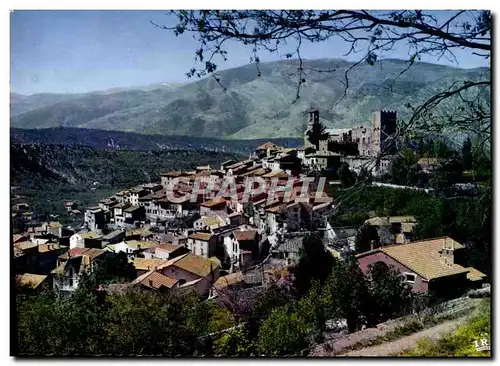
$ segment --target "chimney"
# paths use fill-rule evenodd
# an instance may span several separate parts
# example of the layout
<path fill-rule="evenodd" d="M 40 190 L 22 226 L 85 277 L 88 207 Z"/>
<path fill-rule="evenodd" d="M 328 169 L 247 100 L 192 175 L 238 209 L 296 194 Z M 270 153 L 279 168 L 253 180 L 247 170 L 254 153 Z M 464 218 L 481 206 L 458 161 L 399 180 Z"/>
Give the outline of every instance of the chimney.
<path fill-rule="evenodd" d="M 374 240 L 371 240 L 370 243 L 370 250 L 373 251 L 374 249 Z"/>
<path fill-rule="evenodd" d="M 153 287 L 153 280 L 151 279 L 149 279 L 149 286 L 152 287 Z"/>
<path fill-rule="evenodd" d="M 444 255 L 440 255 L 439 260 L 440 258 L 441 263 L 445 264 L 445 265 L 447 264 L 447 260 L 445 256 Z"/>

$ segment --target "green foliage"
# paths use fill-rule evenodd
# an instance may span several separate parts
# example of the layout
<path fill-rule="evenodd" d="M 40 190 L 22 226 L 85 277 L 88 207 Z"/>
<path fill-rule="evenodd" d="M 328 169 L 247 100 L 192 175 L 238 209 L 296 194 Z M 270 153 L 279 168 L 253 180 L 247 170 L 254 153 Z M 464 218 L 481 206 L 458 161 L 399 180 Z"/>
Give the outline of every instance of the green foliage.
<path fill-rule="evenodd" d="M 356 253 L 362 253 L 368 251 L 372 249 L 372 242 L 373 244 L 373 249 L 380 247 L 380 239 L 377 230 L 374 226 L 368 225 L 363 225 L 356 235 L 355 243 Z"/>
<path fill-rule="evenodd" d="M 490 305 L 488 302 L 487 306 L 483 306 L 481 310 L 464 324 L 455 331 L 444 336 L 436 341 L 427 338 L 418 342 L 416 347 L 409 351 L 403 353 L 403 356 L 424 357 L 490 357 L 491 352 L 484 352 L 476 350 L 475 342 L 480 340 L 485 337 L 491 342 L 491 312 Z"/>
<path fill-rule="evenodd" d="M 397 326 L 397 327 L 383 337 L 384 341 L 389 341 L 407 336 L 414 333 L 418 332 L 424 329 L 424 324 L 423 326 L 421 322 L 415 320 L 413 321 L 407 322 L 402 325 Z"/>
<path fill-rule="evenodd" d="M 353 191 L 348 194 L 342 191 L 333 191 L 329 193 L 334 197 L 345 196 L 338 212 L 330 218 L 331 224 L 341 226 L 348 225 L 359 226 L 364 213 L 373 212 L 378 216 L 415 215 L 417 223 L 413 230 L 413 235 L 415 240 L 448 235 L 460 242 L 470 244 L 469 252 L 470 260 L 469 264 L 488 274 L 491 263 L 491 252 L 490 245 L 492 241 L 492 225 L 491 186 L 479 189 L 478 199 L 467 199 L 461 198 L 449 199 L 442 197 L 435 197 L 420 191 L 406 190 L 375 187 L 367 187 L 362 190 Z M 366 245 L 361 247 L 366 249 Z"/>
<path fill-rule="evenodd" d="M 489 194 L 487 191 L 484 198 L 480 200 L 463 200 L 457 199 L 451 200 L 432 198 L 415 206 L 413 211 L 417 220 L 417 224 L 412 231 L 416 239 L 421 239 L 446 235 L 450 236 L 459 242 L 468 243 L 469 264 L 486 273 L 490 273 L 491 261 L 491 251 L 490 246 L 492 242 L 491 234 L 492 230 L 491 201 L 486 200 Z"/>
<path fill-rule="evenodd" d="M 347 163 L 343 162 L 340 166 L 337 173 L 341 182 L 343 187 L 346 188 L 350 187 L 354 184 L 356 180 L 355 176 L 351 170 L 350 171 L 349 166 Z"/>
<path fill-rule="evenodd" d="M 396 270 L 380 263 L 370 268 L 369 273 L 365 276 L 362 272 L 355 258 L 351 256 L 343 262 L 337 262 L 322 291 L 321 299 L 327 319 L 346 319 L 349 332 L 359 330 L 362 325 L 373 326 L 382 322 L 408 313 L 413 309 L 416 299 L 410 288 Z"/>
<path fill-rule="evenodd" d="M 367 219 L 369 219 L 369 215 L 365 212 L 349 212 L 345 213 L 335 217 L 334 221 L 336 226 L 353 226 L 358 227 L 362 226 Z"/>
<path fill-rule="evenodd" d="M 304 350 L 316 343 L 322 341 L 326 320 L 323 302 L 321 298 L 321 289 L 319 281 L 313 281 L 311 288 L 308 293 L 298 301 L 284 294 L 277 288 L 267 291 L 257 305 L 253 318 L 260 316 L 258 329 L 252 329 L 252 320 L 242 329 L 235 330 L 223 335 L 215 342 L 216 354 L 223 355 L 263 355 L 270 356 L 301 355 Z"/>
<path fill-rule="evenodd" d="M 302 350 L 308 348 L 307 335 L 307 330 L 297 313 L 294 312 L 290 305 L 274 309 L 266 320 L 262 324 L 258 333 L 257 348 L 258 354 L 269 356 L 300 355 Z"/>
<path fill-rule="evenodd" d="M 216 306 L 203 301 L 196 295 L 179 295 L 175 296 L 142 292 L 131 290 L 124 294 L 107 295 L 98 289 L 98 278 L 93 274 L 82 279 L 77 290 L 72 294 L 58 297 L 49 292 L 36 296 L 17 295 L 16 306 L 18 325 L 18 354 L 48 355 L 97 355 L 101 354 L 118 355 L 164 355 L 168 356 L 206 354 L 209 350 L 197 340 L 200 336 L 212 331 L 218 331 L 228 323 L 221 320 L 220 309 Z"/>
<path fill-rule="evenodd" d="M 405 282 L 399 271 L 380 262 L 370 266 L 368 277 L 370 279 L 371 297 L 372 303 L 370 309 L 370 323 L 377 324 L 389 319 L 397 317 L 408 312 L 413 301 L 413 295 L 411 287 Z"/>
<path fill-rule="evenodd" d="M 72 346 L 64 344 L 64 336 L 67 331 L 64 321 L 68 315 L 67 311 L 71 312 L 71 308 L 67 302 L 61 301 L 57 302 L 55 296 L 51 294 L 45 294 L 38 296 L 24 296 L 20 295 L 16 296 L 17 324 L 17 345 L 20 352 L 24 354 L 43 355 L 54 354 L 62 354 L 65 349 Z"/>
<path fill-rule="evenodd" d="M 453 157 L 456 153 L 455 149 L 454 149 L 447 143 L 441 139 L 437 139 L 434 144 L 434 147 L 433 156 L 437 158 L 445 159 L 449 159 Z"/>
<path fill-rule="evenodd" d="M 69 355 L 98 354 L 102 351 L 101 347 L 106 338 L 103 331 L 106 327 L 100 309 L 102 305 L 100 297 L 93 291 L 88 291 L 92 278 L 83 278 L 82 287 L 72 297 L 57 297 L 53 294 L 46 293 L 39 296 L 17 297 L 18 341 L 18 351 L 22 354 L 45 355 Z"/>
<path fill-rule="evenodd" d="M 220 305 L 214 301 L 208 301 L 209 308 L 207 310 L 208 313 L 211 314 L 210 319 L 208 325 L 209 329 L 208 330 L 209 333 L 215 332 L 232 327 L 234 325 L 234 321 L 232 313 L 225 307 Z"/>
<path fill-rule="evenodd" d="M 433 188 L 439 190 L 443 190 L 448 188 L 452 185 L 462 180 L 463 165 L 461 160 L 459 156 L 454 156 L 443 163 L 433 174 L 429 180 L 429 185 Z"/>
<path fill-rule="evenodd" d="M 273 309 L 286 304 L 293 300 L 292 295 L 276 285 L 271 285 L 270 287 L 266 288 L 265 292 L 258 297 L 256 304 L 252 308 L 252 313 L 251 317 L 257 317 L 261 319 L 268 317 Z"/>
<path fill-rule="evenodd" d="M 138 355 L 167 355 L 172 356 L 190 354 L 194 352 L 195 342 L 192 341 L 199 335 L 199 327 L 204 319 L 198 319 L 193 323 L 189 315 L 193 313 L 197 314 L 196 307 L 200 303 L 184 302 L 180 299 L 136 292 L 132 292 L 125 296 L 110 296 L 110 309 L 108 314 L 109 322 L 107 329 L 108 340 L 113 340 L 108 346 L 112 354 L 125 355 L 129 354 Z"/>
<path fill-rule="evenodd" d="M 291 272 L 295 278 L 294 285 L 299 295 L 303 295 L 307 293 L 311 287 L 312 281 L 317 280 L 322 284 L 324 283 L 330 274 L 334 263 L 334 258 L 325 248 L 320 233 L 315 232 L 307 235 L 303 239 L 302 246 L 299 252 L 299 258 L 298 262 L 291 270 Z"/>
<path fill-rule="evenodd" d="M 463 166 L 464 170 L 468 170 L 472 169 L 473 165 L 472 140 L 468 137 L 463 143 L 462 150 L 462 156 Z"/>
<path fill-rule="evenodd" d="M 423 201 L 427 202 L 432 197 L 421 191 L 408 190 L 404 189 L 395 189 L 379 187 L 364 187 L 363 189 L 350 191 L 334 191 L 330 193 L 334 199 L 339 197 L 343 197 L 343 203 L 339 208 L 339 213 L 332 217 L 333 222 L 343 215 L 356 214 L 357 217 L 366 216 L 368 212 L 373 212 L 378 216 L 391 216 L 412 214 L 413 207 Z"/>
<path fill-rule="evenodd" d="M 93 274 L 98 277 L 98 283 L 105 284 L 113 283 L 128 282 L 133 279 L 134 271 L 133 265 L 129 263 L 127 255 L 125 252 L 120 252 L 110 257 L 99 266 L 96 269 Z"/>
<path fill-rule="evenodd" d="M 17 187 L 16 192 L 26 197 L 27 202 L 33 206 L 35 212 L 40 216 L 44 217 L 49 214 L 59 214 L 61 223 L 66 224 L 72 221 L 66 212 L 62 202 L 70 200 L 78 203 L 80 207 L 96 203 L 101 199 L 114 193 L 118 190 L 131 187 L 141 183 L 160 181 L 160 174 L 172 170 L 193 170 L 201 161 L 213 166 L 217 166 L 224 160 L 242 158 L 238 155 L 215 152 L 182 150 L 164 151 L 117 151 L 99 150 L 81 146 L 77 147 L 71 147 L 59 145 L 23 145 L 11 144 L 11 169 L 12 185 Z M 98 186 L 93 186 L 92 182 L 98 182 Z"/>
<path fill-rule="evenodd" d="M 413 234 L 416 239 L 419 239 L 449 235 L 449 223 L 453 223 L 452 213 L 448 210 L 451 206 L 449 201 L 441 200 L 437 198 L 430 198 L 416 204 L 414 207 L 414 214 L 418 223 L 413 229 Z"/>
<path fill-rule="evenodd" d="M 331 319 L 346 319 L 348 328 L 350 332 L 357 330 L 366 322 L 366 317 L 367 311 L 370 301 L 370 293 L 367 281 L 354 257 L 349 257 L 343 262 L 338 262 L 333 266 L 333 270 L 324 287 L 323 292 L 323 298 L 326 314 Z"/>
<path fill-rule="evenodd" d="M 417 163 L 419 159 L 412 149 L 407 148 L 399 152 L 393 162 L 391 170 L 392 183 L 402 185 L 415 185 L 418 181 L 418 172 Z"/>
<path fill-rule="evenodd" d="M 308 340 L 311 345 L 323 341 L 323 333 L 326 328 L 326 316 L 323 302 L 321 298 L 322 293 L 319 281 L 314 281 L 308 293 L 298 301 L 297 310 L 297 314 L 304 327 L 305 331 L 308 336 Z"/>
<path fill-rule="evenodd" d="M 242 357 L 251 356 L 255 354 L 255 347 L 253 339 L 250 338 L 248 330 L 243 327 L 241 328 L 235 329 L 225 333 L 216 340 L 214 342 L 214 350 L 216 355 L 221 356 L 238 356 Z"/>

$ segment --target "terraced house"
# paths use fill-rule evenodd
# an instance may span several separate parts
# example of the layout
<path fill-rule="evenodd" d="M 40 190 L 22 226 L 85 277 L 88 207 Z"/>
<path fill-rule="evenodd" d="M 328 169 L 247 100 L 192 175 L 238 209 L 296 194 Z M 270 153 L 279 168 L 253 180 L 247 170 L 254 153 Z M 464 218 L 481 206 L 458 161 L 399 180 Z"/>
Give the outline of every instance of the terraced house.
<path fill-rule="evenodd" d="M 387 246 L 356 255 L 360 267 L 364 273 L 368 272 L 371 265 L 376 265 L 383 269 L 392 266 L 399 271 L 407 283 L 411 285 L 414 291 L 432 294 L 442 298 L 452 298 L 458 296 L 468 288 L 473 287 L 485 280 L 486 275 L 467 265 L 463 245 L 448 237 L 441 237 L 405 244 Z"/>
<path fill-rule="evenodd" d="M 53 277 L 53 288 L 57 291 L 75 291 L 78 287 L 81 276 L 85 273 L 91 273 L 99 264 L 101 262 L 107 259 L 107 254 L 105 250 L 92 248 L 73 248 L 58 258 L 58 265 L 51 273 Z"/>
<path fill-rule="evenodd" d="M 196 232 L 188 236 L 187 247 L 191 252 L 204 258 L 208 258 L 214 256 L 216 252 L 216 237 L 209 233 Z"/>
<path fill-rule="evenodd" d="M 167 291 L 174 288 L 180 291 L 193 291 L 202 296 L 208 296 L 212 285 L 216 282 L 219 277 L 220 263 L 214 260 L 205 259 L 192 253 L 188 253 L 169 260 L 144 274 L 136 279 L 133 284 L 148 288 L 151 290 L 158 290 Z"/>

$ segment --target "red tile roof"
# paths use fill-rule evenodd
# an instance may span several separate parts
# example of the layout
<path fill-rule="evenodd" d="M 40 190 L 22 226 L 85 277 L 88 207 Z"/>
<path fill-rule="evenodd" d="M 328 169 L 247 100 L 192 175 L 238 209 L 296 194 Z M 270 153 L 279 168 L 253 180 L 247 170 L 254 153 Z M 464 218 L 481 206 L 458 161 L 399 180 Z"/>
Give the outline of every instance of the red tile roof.
<path fill-rule="evenodd" d="M 223 276 L 218 278 L 214 285 L 217 289 L 222 289 L 229 286 L 239 284 L 244 282 L 244 277 L 242 273 L 243 272 L 238 272 Z"/>
<path fill-rule="evenodd" d="M 256 151 L 257 150 L 263 150 L 272 149 L 277 150 L 281 148 L 275 144 L 271 142 L 267 142 L 257 147 Z"/>
<path fill-rule="evenodd" d="M 163 286 L 170 289 L 179 281 L 154 270 L 149 272 L 148 272 L 141 276 L 136 279 L 132 284 L 140 284 L 146 287 L 157 290 Z"/>
<path fill-rule="evenodd" d="M 155 249 L 160 250 L 170 253 L 181 248 L 179 245 L 177 245 L 169 243 L 163 243 L 158 247 Z"/>
<path fill-rule="evenodd" d="M 60 258 L 67 259 L 69 253 L 69 256 L 74 257 L 82 255 L 87 255 L 90 259 L 94 259 L 99 256 L 105 253 L 105 250 L 94 248 L 73 248 L 64 254 L 60 256 Z"/>
<path fill-rule="evenodd" d="M 219 266 L 212 261 L 199 256 L 192 253 L 188 253 L 181 256 L 172 259 L 163 265 L 159 266 L 158 269 L 164 269 L 173 266 L 177 267 L 184 270 L 192 273 L 200 277 L 207 277 L 214 270 Z"/>
<path fill-rule="evenodd" d="M 256 235 L 257 233 L 257 231 L 253 230 L 246 230 L 244 231 L 234 231 L 233 233 L 237 240 L 240 241 L 250 241 L 255 240 Z"/>

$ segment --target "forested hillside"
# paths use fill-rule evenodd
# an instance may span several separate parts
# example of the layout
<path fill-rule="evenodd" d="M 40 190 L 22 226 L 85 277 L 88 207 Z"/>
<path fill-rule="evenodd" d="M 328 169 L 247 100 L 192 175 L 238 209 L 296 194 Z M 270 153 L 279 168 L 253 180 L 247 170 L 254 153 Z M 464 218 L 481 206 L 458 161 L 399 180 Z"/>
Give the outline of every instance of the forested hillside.
<path fill-rule="evenodd" d="M 161 172 L 175 170 L 186 170 L 193 169 L 201 164 L 208 165 L 218 168 L 221 162 L 230 159 L 241 159 L 242 155 L 217 152 L 184 150 L 158 151 L 147 152 L 139 151 L 116 151 L 100 150 L 82 146 L 74 147 L 59 145 L 22 144 L 11 144 L 11 186 L 15 187 L 14 193 L 27 197 L 28 203 L 32 204 L 37 214 L 64 212 L 63 200 L 80 201 L 82 205 L 94 204 L 103 197 L 119 189 L 126 188 L 142 183 L 159 181 Z"/>

